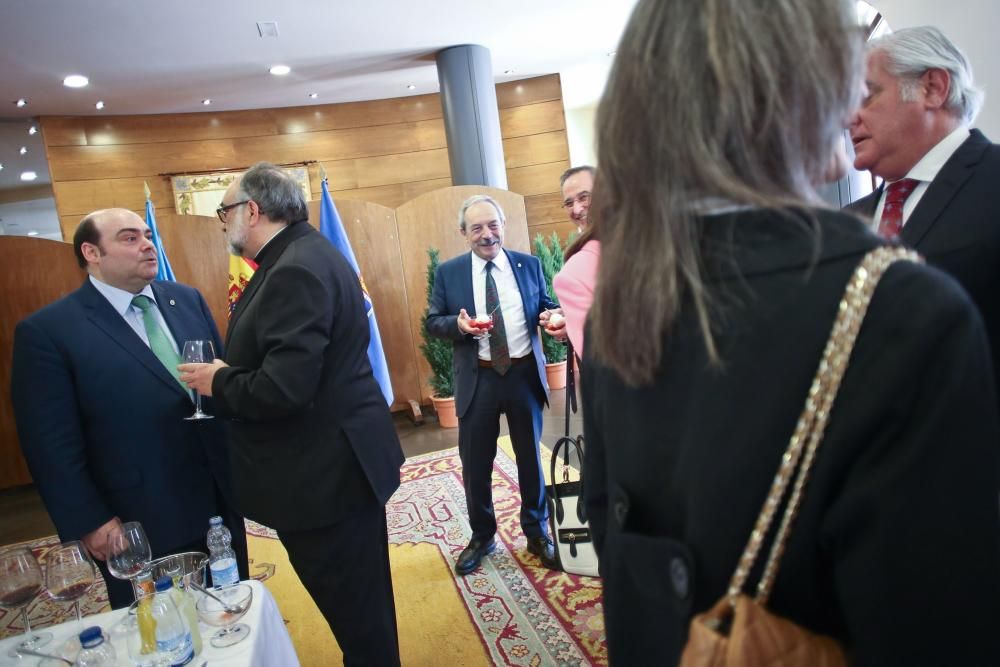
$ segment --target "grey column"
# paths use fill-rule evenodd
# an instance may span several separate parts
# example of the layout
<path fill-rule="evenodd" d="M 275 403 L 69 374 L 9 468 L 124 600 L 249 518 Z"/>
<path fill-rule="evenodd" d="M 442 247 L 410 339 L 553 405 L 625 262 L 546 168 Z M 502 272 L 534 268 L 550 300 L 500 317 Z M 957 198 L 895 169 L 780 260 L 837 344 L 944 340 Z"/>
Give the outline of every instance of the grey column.
<path fill-rule="evenodd" d="M 444 120 L 453 185 L 484 185 L 507 190 L 507 181 L 495 88 L 489 49 L 476 45 L 462 45 L 439 51 L 436 58 Z"/>

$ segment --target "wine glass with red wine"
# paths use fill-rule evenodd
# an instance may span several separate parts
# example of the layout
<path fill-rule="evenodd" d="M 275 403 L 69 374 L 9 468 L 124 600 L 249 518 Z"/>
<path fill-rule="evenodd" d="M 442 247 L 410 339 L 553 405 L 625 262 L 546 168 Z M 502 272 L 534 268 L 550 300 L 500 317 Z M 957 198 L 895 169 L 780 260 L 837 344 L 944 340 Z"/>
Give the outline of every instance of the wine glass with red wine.
<path fill-rule="evenodd" d="M 84 545 L 78 541 L 70 541 L 62 544 L 45 555 L 46 571 L 46 586 L 52 598 L 61 602 L 72 602 L 76 613 L 77 621 L 82 621 L 79 601 L 94 585 L 96 578 L 94 563 Z"/>
<path fill-rule="evenodd" d="M 0 551 L 0 607 L 13 610 L 20 609 L 25 630 L 24 639 L 7 654 L 12 657 L 18 657 L 18 649 L 36 650 L 50 642 L 53 634 L 49 632 L 32 632 L 27 610 L 30 603 L 41 589 L 43 584 L 42 570 L 30 548 L 21 546 Z"/>

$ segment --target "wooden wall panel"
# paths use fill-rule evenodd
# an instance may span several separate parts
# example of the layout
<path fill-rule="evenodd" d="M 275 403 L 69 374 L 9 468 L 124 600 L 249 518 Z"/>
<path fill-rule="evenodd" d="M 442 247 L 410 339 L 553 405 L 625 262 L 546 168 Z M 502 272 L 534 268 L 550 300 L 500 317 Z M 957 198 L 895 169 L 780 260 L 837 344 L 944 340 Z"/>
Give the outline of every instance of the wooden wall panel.
<path fill-rule="evenodd" d="M 169 181 L 161 177 L 146 178 L 138 177 L 132 178 L 79 181 L 62 181 L 54 184 L 54 189 L 60 211 L 63 215 L 72 214 L 80 216 L 101 208 L 118 207 L 140 210 L 145 207 L 144 183 L 148 184 L 153 202 L 157 203 L 157 211 L 162 208 L 174 210 L 172 190 Z"/>
<path fill-rule="evenodd" d="M 10 388 L 14 329 L 17 323 L 33 312 L 78 288 L 85 277 L 77 265 L 71 246 L 56 241 L 16 236 L 0 236 L 0 264 L 5 268 L 0 274 L 0 293 L 4 294 L 0 302 L 0 489 L 31 483 L 31 479 L 21 453 L 11 401 Z"/>
<path fill-rule="evenodd" d="M 562 99 L 560 77 L 556 74 L 502 83 L 496 86 L 496 91 L 499 109 L 504 109 L 536 103 Z"/>
<path fill-rule="evenodd" d="M 546 194 L 560 191 L 559 178 L 569 166 L 569 159 L 556 162 L 531 165 L 523 167 L 508 169 L 508 186 L 511 191 L 517 192 L 525 196 Z"/>
<path fill-rule="evenodd" d="M 500 109 L 500 117 L 501 133 L 504 138 L 516 137 L 565 130 L 565 117 L 561 100 L 557 100 L 508 109 Z"/>
<path fill-rule="evenodd" d="M 503 148 L 506 168 L 509 169 L 543 163 L 560 161 L 566 159 L 568 152 L 567 136 L 565 131 L 556 131 L 511 138 L 503 140 Z"/>
<path fill-rule="evenodd" d="M 570 221 L 545 223 L 528 227 L 532 245 L 536 236 L 540 233 L 547 241 L 553 232 L 558 234 L 563 250 L 567 247 L 569 237 L 577 231 L 576 225 Z"/>
<path fill-rule="evenodd" d="M 443 117 L 438 94 L 431 94 L 409 97 L 337 104 L 276 109 L 271 110 L 278 128 L 277 132 L 281 134 L 384 125 L 402 122 L 413 122 Z"/>
<path fill-rule="evenodd" d="M 560 191 L 551 193 L 529 196 L 525 197 L 529 225 L 533 225 L 569 221 L 568 215 L 562 207 L 563 198 Z"/>
<path fill-rule="evenodd" d="M 365 188 L 360 188 L 336 191 L 331 193 L 338 199 L 353 199 L 379 203 L 385 206 L 395 208 L 412 199 L 422 194 L 451 185 L 450 177 L 444 178 Z"/>

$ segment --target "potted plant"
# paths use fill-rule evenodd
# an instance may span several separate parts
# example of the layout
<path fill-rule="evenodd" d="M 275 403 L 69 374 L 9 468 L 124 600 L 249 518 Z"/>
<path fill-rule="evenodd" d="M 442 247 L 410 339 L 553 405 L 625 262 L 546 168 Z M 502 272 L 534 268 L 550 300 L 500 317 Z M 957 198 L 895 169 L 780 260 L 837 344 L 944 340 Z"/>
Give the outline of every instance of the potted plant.
<path fill-rule="evenodd" d="M 426 325 L 431 297 L 433 293 L 434 281 L 439 262 L 439 251 L 434 248 L 428 248 L 428 258 L 426 297 L 428 306 L 425 310 L 421 322 L 421 333 L 423 341 L 421 350 L 431 369 L 429 383 L 433 392 L 431 398 L 441 427 L 454 428 L 458 426 L 454 395 L 453 362 L 453 344 L 449 341 L 431 336 L 427 331 Z"/>
<path fill-rule="evenodd" d="M 557 301 L 553 287 L 553 278 L 561 270 L 563 263 L 563 250 L 557 233 L 553 232 L 548 243 L 541 234 L 536 235 L 534 242 L 535 255 L 540 261 L 546 285 L 546 290 L 549 296 L 553 301 Z M 542 335 L 543 352 L 546 360 L 546 370 L 549 389 L 563 389 L 566 385 L 566 365 L 567 349 L 564 343 L 548 335 Z"/>

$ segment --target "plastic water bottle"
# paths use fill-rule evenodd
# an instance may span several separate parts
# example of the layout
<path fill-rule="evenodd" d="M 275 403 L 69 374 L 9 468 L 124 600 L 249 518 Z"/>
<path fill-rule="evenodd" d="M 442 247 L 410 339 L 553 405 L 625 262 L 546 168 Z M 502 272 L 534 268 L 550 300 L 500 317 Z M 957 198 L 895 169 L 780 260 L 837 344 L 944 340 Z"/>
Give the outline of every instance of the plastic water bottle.
<path fill-rule="evenodd" d="M 156 581 L 155 588 L 156 592 L 152 602 L 152 611 L 156 624 L 155 630 L 157 651 L 168 659 L 171 667 L 178 667 L 187 664 L 193 660 L 194 655 L 191 634 L 176 605 L 170 593 L 173 586 L 170 576 L 164 576 Z"/>
<path fill-rule="evenodd" d="M 79 635 L 79 640 L 82 648 L 74 665 L 78 667 L 113 667 L 116 663 L 117 657 L 114 649 L 109 642 L 105 641 L 101 628 L 96 625 L 85 629 Z"/>
<path fill-rule="evenodd" d="M 190 632 L 191 636 L 194 656 L 200 655 L 202 651 L 202 640 L 200 632 L 195 600 L 192 593 L 183 585 L 183 577 L 176 575 L 173 579 L 173 587 L 170 592 L 171 596 Z"/>
<path fill-rule="evenodd" d="M 235 553 L 231 547 L 232 538 L 231 534 L 224 524 L 220 516 L 215 516 L 210 519 L 210 528 L 207 535 L 207 543 L 210 553 L 210 568 L 213 585 L 215 589 L 220 589 L 240 582 Z"/>

